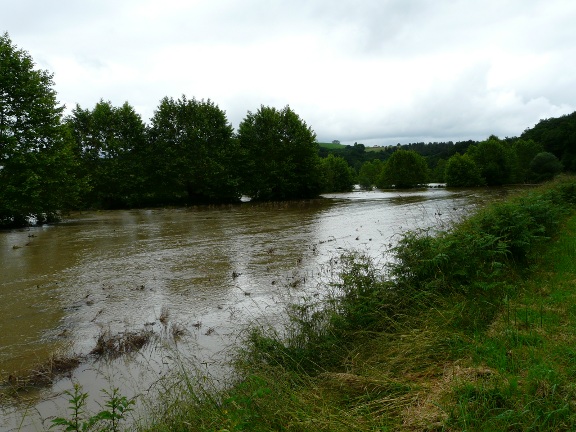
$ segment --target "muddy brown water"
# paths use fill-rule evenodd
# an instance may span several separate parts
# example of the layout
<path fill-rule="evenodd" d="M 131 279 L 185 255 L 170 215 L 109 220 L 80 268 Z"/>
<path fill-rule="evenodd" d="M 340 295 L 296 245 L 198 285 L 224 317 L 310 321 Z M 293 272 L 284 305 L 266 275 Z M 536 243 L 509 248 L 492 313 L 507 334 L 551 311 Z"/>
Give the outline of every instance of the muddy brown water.
<path fill-rule="evenodd" d="M 493 197 L 494 191 L 477 190 L 455 191 L 438 188 L 410 191 L 363 191 L 325 195 L 323 199 L 301 202 L 165 209 L 89 212 L 71 214 L 60 224 L 0 232 L 0 382 L 25 372 L 48 360 L 55 352 L 82 357 L 81 366 L 43 390 L 29 393 L 25 402 L 16 404 L 5 397 L 0 412 L 0 430 L 47 430 L 54 415 L 64 415 L 68 398 L 62 393 L 77 382 L 92 396 L 111 386 L 120 387 L 121 393 L 130 396 L 153 391 L 154 383 L 174 365 L 174 358 L 185 359 L 208 369 L 217 367 L 227 349 L 235 344 L 242 328 L 249 322 L 269 322 L 281 319 L 284 306 L 295 299 L 320 291 L 335 269 L 330 260 L 345 250 L 362 250 L 379 260 L 401 232 L 409 229 L 439 226 L 467 213 L 478 204 Z M 154 341 L 136 354 L 99 362 L 89 355 L 101 334 L 120 335 L 145 330 L 155 335 Z M 182 335 L 174 339 L 175 329 Z"/>

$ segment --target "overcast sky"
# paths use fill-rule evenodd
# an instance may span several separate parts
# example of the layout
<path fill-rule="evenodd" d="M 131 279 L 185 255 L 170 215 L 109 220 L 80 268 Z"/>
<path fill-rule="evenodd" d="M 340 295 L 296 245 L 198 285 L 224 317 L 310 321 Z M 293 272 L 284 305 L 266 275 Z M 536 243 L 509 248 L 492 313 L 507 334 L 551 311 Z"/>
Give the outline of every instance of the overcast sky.
<path fill-rule="evenodd" d="M 346 144 L 357 142 L 372 145 L 470 139 L 482 140 L 493 134 L 500 137 L 517 136 L 540 119 L 560 116 L 576 111 L 576 0 L 80 0 L 0 0 L 0 32 L 7 31 L 14 44 L 30 53 L 39 68 L 52 71 L 59 100 L 70 109 L 77 105 L 91 109 L 101 98 L 119 106 L 127 100 L 148 123 L 163 96 L 210 99 L 222 109 L 235 129 L 249 111 L 256 112 L 261 104 L 281 108 L 288 105 L 316 131 L 319 142 L 338 140 Z"/>

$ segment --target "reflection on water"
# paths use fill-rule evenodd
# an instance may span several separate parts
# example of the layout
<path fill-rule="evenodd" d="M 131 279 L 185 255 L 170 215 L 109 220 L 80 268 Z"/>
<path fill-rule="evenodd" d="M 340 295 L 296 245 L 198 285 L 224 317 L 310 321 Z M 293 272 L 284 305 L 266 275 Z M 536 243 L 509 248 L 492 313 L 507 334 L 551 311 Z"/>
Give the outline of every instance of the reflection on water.
<path fill-rule="evenodd" d="M 73 215 L 62 224 L 0 233 L 0 380 L 5 381 L 8 377 L 47 359 L 55 349 L 86 356 L 94 347 L 98 336 L 105 331 L 115 334 L 147 328 L 155 332 L 165 343 L 150 346 L 138 354 L 135 362 L 122 359 L 103 364 L 87 361 L 73 375 L 92 395 L 107 385 L 103 378 L 134 387 L 123 394 L 139 392 L 164 372 L 176 353 L 209 365 L 225 347 L 233 344 L 239 330 L 247 322 L 258 319 L 271 320 L 278 316 L 286 302 L 318 287 L 318 280 L 324 276 L 320 271 L 334 255 L 348 249 L 360 249 L 379 259 L 396 235 L 404 230 L 440 225 L 463 215 L 486 196 L 482 191 L 453 192 L 445 189 L 427 189 L 407 192 L 356 192 L 326 195 L 324 199 L 299 202 L 207 207 L 82 213 Z M 70 387 L 70 379 L 62 379 L 52 390 L 40 396 L 47 400 L 36 405 L 39 418 L 61 413 L 66 404 L 57 392 Z M 178 325 L 185 332 L 176 346 L 171 338 L 169 327 Z M 5 425 L 0 420 L 0 430 L 8 430 L 18 424 L 16 418 L 6 414 Z M 31 414 L 27 420 L 32 423 L 39 421 Z"/>

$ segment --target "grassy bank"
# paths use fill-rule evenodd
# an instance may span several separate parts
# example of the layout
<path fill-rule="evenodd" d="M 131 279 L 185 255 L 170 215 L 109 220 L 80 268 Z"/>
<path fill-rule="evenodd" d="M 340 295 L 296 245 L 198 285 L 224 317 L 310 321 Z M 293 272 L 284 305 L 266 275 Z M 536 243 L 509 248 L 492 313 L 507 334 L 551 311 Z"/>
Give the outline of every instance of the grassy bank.
<path fill-rule="evenodd" d="M 268 431 L 503 430 L 575 430 L 576 424 L 576 178 L 565 178 L 484 209 L 445 232 L 407 232 L 392 253 L 395 260 L 384 267 L 359 254 L 341 256 L 342 272 L 325 290 L 331 294 L 323 300 L 311 300 L 292 307 L 290 323 L 282 333 L 267 328 L 254 328 L 246 337 L 244 347 L 234 360 L 239 379 L 227 391 L 217 390 L 209 379 L 184 367 L 181 374 L 166 384 L 153 411 L 153 424 L 147 430 L 236 431 Z"/>

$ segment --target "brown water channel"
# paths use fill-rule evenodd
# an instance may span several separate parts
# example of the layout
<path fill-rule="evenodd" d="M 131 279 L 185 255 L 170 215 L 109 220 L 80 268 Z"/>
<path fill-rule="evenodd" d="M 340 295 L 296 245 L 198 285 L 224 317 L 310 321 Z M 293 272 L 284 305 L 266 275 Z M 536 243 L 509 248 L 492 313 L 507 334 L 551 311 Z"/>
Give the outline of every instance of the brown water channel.
<path fill-rule="evenodd" d="M 279 318 L 286 303 L 322 289 L 322 284 L 334 269 L 330 260 L 345 250 L 358 249 L 382 259 L 386 249 L 403 230 L 439 225 L 464 215 L 480 202 L 493 196 L 493 190 L 455 191 L 431 188 L 416 191 L 366 192 L 326 195 L 324 199 L 302 202 L 166 209 L 73 213 L 63 223 L 0 233 L 0 381 L 6 383 L 10 375 L 14 376 L 47 361 L 55 351 L 83 356 L 82 364 L 70 376 L 92 395 L 112 384 L 129 396 L 142 393 L 170 368 L 175 357 L 191 359 L 208 368 L 222 359 L 224 350 L 234 344 L 240 329 L 251 320 L 272 321 Z M 15 405 L 5 397 L 0 413 L 0 430 L 42 430 L 49 425 L 50 416 L 64 414 L 67 403 L 61 392 L 71 387 L 71 377 L 64 377 L 42 391 L 32 394 L 31 403 Z M 88 355 L 103 331 L 113 335 L 144 329 L 151 331 L 158 338 L 138 355 L 102 362 Z M 177 327 L 184 332 L 176 343 L 170 330 Z"/>

